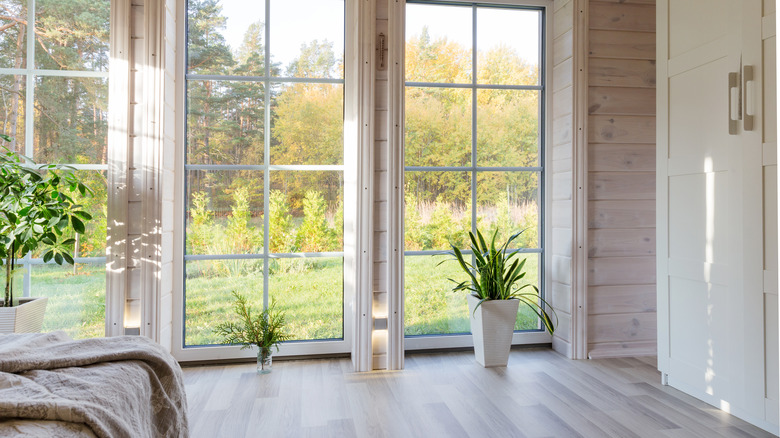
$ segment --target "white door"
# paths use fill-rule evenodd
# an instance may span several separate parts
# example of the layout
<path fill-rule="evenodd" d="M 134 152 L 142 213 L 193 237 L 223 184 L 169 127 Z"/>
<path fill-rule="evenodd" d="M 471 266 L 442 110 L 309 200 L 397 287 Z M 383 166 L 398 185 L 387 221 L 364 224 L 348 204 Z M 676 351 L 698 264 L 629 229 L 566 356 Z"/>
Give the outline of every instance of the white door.
<path fill-rule="evenodd" d="M 666 0 L 658 2 L 658 283 L 659 367 L 669 384 L 759 425 L 764 421 L 764 365 L 762 176 L 761 95 L 761 2 L 757 0 Z"/>

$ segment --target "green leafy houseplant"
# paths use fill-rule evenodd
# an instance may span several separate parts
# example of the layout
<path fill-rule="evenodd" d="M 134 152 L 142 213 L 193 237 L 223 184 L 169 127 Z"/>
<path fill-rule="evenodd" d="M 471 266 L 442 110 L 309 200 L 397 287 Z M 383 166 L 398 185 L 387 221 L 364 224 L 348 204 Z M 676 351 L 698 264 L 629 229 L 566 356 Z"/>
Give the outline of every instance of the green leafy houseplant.
<path fill-rule="evenodd" d="M 509 250 L 510 244 L 521 235 L 524 230 L 518 232 L 509 237 L 507 241 L 497 247 L 495 242 L 499 231 L 495 231 L 488 246 L 481 232 L 477 229 L 477 236 L 469 231 L 470 248 L 474 255 L 475 265 L 466 261 L 462 252 L 457 246 L 451 244 L 452 251 L 448 252 L 457 261 L 464 272 L 470 277 L 466 280 L 461 282 L 449 279 L 457 284 L 453 288 L 453 292 L 468 291 L 478 299 L 477 308 L 487 300 L 505 300 L 516 299 L 530 308 L 541 320 L 546 330 L 553 334 L 555 325 L 544 306 L 550 308 L 556 317 L 555 313 L 545 300 L 539 296 L 538 287 L 529 283 L 519 284 L 526 274 L 524 270 L 526 259 L 519 260 L 520 250 Z"/>
<path fill-rule="evenodd" d="M 251 308 L 248 304 L 246 298 L 237 292 L 233 291 L 235 299 L 234 310 L 239 319 L 238 323 L 230 321 L 219 324 L 214 331 L 223 338 L 223 344 L 242 344 L 241 350 L 254 346 L 258 346 L 258 373 L 266 372 L 266 359 L 269 359 L 272 353 L 271 349 L 275 347 L 279 351 L 278 344 L 289 339 L 289 334 L 284 330 L 285 318 L 283 313 L 276 310 L 274 301 L 260 313 L 253 316 Z"/>
<path fill-rule="evenodd" d="M 29 159 L 6 149 L 0 156 L 0 257 L 5 268 L 5 291 L 2 303 L 4 307 L 10 307 L 14 304 L 13 281 L 17 260 L 43 246 L 43 262 L 53 261 L 60 265 L 64 262 L 74 264 L 71 252 L 76 239 L 68 237 L 70 231 L 83 234 L 85 230 L 85 223 L 93 218 L 73 198 L 76 192 L 84 196 L 91 196 L 93 192 L 78 179 L 73 168 L 56 165 L 37 165 Z M 11 137 L 0 134 L 1 139 L 11 142 Z"/>

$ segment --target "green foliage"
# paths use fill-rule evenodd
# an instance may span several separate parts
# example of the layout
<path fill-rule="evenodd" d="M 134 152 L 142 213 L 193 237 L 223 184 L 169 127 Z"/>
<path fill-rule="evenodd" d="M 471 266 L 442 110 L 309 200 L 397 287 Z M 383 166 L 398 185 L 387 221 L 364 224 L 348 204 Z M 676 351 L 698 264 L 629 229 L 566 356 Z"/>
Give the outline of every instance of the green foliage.
<path fill-rule="evenodd" d="M 270 213 L 269 220 L 269 232 L 270 236 L 269 250 L 273 253 L 284 253 L 293 251 L 292 243 L 294 240 L 292 221 L 292 217 L 289 213 L 290 208 L 285 194 L 280 191 L 271 190 L 269 200 Z"/>
<path fill-rule="evenodd" d="M 534 284 L 529 283 L 519 284 L 526 274 L 524 270 L 526 259 L 519 260 L 519 249 L 507 253 L 509 246 L 523 231 L 514 234 L 501 245 L 497 247 L 496 243 L 497 229 L 493 234 L 489 246 L 478 229 L 476 238 L 472 232 L 468 232 L 475 263 L 474 265 L 466 261 L 460 249 L 456 245 L 451 245 L 452 251 L 448 252 L 468 276 L 468 280 L 459 282 L 452 280 L 457 285 L 451 289 L 455 292 L 462 291 L 467 291 L 479 299 L 478 308 L 485 300 L 497 300 L 518 299 L 534 311 L 550 333 L 554 333 L 554 323 L 545 309 L 545 305 L 551 309 L 547 302 L 540 297 L 538 289 Z M 521 292 L 528 287 L 532 288 L 534 292 Z M 539 301 L 545 304 L 540 306 Z"/>
<path fill-rule="evenodd" d="M 250 223 L 251 216 L 249 208 L 248 191 L 247 187 L 242 187 L 233 192 L 233 203 L 231 216 L 228 220 L 226 235 L 231 246 L 232 253 L 237 254 L 258 252 L 262 249 L 263 241 L 262 231 Z"/>
<path fill-rule="evenodd" d="M 6 308 L 13 305 L 13 273 L 17 260 L 43 246 L 47 248 L 43 256 L 43 262 L 53 261 L 60 265 L 65 262 L 73 264 L 71 253 L 75 240 L 64 235 L 68 230 L 82 234 L 86 231 L 85 224 L 93 217 L 74 201 L 73 196 L 78 193 L 82 196 L 90 196 L 92 192 L 75 174 L 72 169 L 60 166 L 27 164 L 20 154 L 7 150 L 0 157 L 0 258 L 4 260 L 6 275 L 5 293 L 3 304 Z M 8 140 L 7 136 L 3 136 L 3 140 Z"/>
<path fill-rule="evenodd" d="M 240 293 L 233 291 L 233 295 L 235 299 L 234 312 L 240 318 L 238 322 L 229 321 L 219 324 L 215 329 L 216 334 L 223 337 L 223 344 L 242 344 L 242 349 L 257 346 L 263 358 L 271 354 L 271 348 L 279 349 L 278 344 L 289 339 L 290 335 L 285 330 L 285 315 L 275 309 L 275 302 L 258 314 L 252 316 L 252 310 L 247 301 Z"/>
<path fill-rule="evenodd" d="M 333 245 L 333 234 L 329 228 L 326 217 L 326 210 L 327 206 L 325 200 L 320 192 L 313 190 L 307 191 L 303 203 L 304 219 L 296 234 L 298 248 L 303 252 L 322 252 L 331 249 Z"/>
<path fill-rule="evenodd" d="M 187 252 L 190 254 L 207 254 L 209 251 L 209 245 L 213 238 L 212 231 L 213 224 L 212 221 L 213 214 L 208 208 L 208 195 L 204 192 L 196 192 L 192 194 L 192 207 L 190 210 L 191 220 L 187 232 Z"/>
<path fill-rule="evenodd" d="M 441 200 L 437 200 L 434 207 L 430 223 L 427 227 L 426 234 L 430 236 L 431 240 L 430 245 L 434 248 L 446 248 L 449 242 L 455 240 L 458 234 L 458 227 L 453 217 L 453 213 L 450 205 Z"/>

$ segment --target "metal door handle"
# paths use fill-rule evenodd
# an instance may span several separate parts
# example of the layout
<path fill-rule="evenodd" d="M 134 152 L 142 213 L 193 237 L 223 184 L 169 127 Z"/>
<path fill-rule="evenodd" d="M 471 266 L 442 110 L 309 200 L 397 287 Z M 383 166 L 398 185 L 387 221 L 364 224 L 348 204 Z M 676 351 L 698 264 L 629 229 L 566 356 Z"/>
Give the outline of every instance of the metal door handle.
<path fill-rule="evenodd" d="M 754 128 L 754 116 L 755 112 L 754 103 L 754 92 L 755 94 L 754 86 L 755 84 L 753 66 L 745 65 L 743 68 L 743 86 L 745 99 L 744 104 L 743 127 L 745 131 L 752 131 Z"/>
<path fill-rule="evenodd" d="M 738 95 L 739 89 L 739 85 L 738 72 L 729 72 L 728 77 L 728 112 L 729 122 L 728 127 L 729 131 L 729 135 L 737 135 L 738 131 L 739 109 L 740 100 Z"/>

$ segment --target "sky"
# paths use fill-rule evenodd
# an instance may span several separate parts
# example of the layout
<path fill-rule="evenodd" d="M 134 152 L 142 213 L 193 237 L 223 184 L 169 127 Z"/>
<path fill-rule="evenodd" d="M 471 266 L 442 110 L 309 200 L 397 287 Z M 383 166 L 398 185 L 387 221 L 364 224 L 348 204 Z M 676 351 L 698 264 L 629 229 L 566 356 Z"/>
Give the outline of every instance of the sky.
<path fill-rule="evenodd" d="M 271 0 L 270 45 L 273 61 L 281 61 L 285 68 L 299 51 L 302 44 L 316 39 L 333 41 L 339 59 L 343 53 L 344 40 L 343 25 L 344 21 L 343 0 Z M 502 8 L 479 8 L 477 14 L 477 40 L 480 50 L 490 48 L 503 43 L 515 49 L 520 56 L 533 64 L 538 64 L 539 54 L 539 12 L 530 10 L 513 10 Z M 417 4 L 408 4 L 406 18 L 407 36 L 419 35 L 424 25 L 428 25 L 429 33 L 433 38 L 446 37 L 468 47 L 472 46 L 472 11 L 470 6 L 447 7 Z M 228 43 L 234 51 L 241 45 L 245 31 L 249 25 L 258 21 L 264 21 L 264 1 L 221 0 L 223 15 L 228 19 L 224 35 Z"/>

